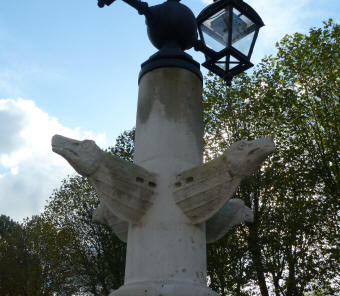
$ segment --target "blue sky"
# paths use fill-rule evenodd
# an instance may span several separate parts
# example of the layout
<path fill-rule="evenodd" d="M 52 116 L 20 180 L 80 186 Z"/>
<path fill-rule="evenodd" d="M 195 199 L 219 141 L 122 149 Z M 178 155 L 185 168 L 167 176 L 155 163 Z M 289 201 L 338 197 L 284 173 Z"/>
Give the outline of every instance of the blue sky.
<path fill-rule="evenodd" d="M 50 152 L 50 139 L 54 132 L 77 138 L 94 138 L 102 148 L 114 144 L 114 139 L 122 132 L 133 127 L 135 123 L 138 85 L 137 80 L 140 64 L 156 51 L 148 41 L 143 17 L 122 1 L 118 0 L 110 6 L 101 9 L 96 6 L 96 0 L 46 0 L 10 1 L 2 0 L 0 4 L 0 212 L 19 220 L 24 217 L 39 213 L 44 203 L 54 188 L 59 186 L 61 178 L 73 172 L 64 161 Z M 310 27 L 320 27 L 322 21 L 332 17 L 338 23 L 340 19 L 340 0 L 301 0 L 297 1 L 277 0 L 250 0 L 246 1 L 259 13 L 266 25 L 261 31 L 254 52 L 254 63 L 258 62 L 264 56 L 275 52 L 275 42 L 279 40 L 287 33 L 301 32 L 306 34 Z M 182 3 L 190 7 L 196 15 L 211 1 L 205 0 L 183 0 Z M 203 62 L 203 57 L 200 53 L 190 52 L 198 62 Z M 163 2 L 151 0 L 148 5 L 154 5 Z"/>

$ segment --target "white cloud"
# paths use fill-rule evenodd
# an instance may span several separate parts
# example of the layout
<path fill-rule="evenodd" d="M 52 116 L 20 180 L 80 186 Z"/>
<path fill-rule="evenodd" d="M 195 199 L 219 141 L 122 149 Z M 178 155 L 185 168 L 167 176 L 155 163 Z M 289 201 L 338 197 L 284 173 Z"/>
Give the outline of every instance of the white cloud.
<path fill-rule="evenodd" d="M 21 99 L 16 100 L 8 99 L 0 99 L 0 214 L 5 214 L 16 220 L 20 220 L 24 218 L 38 213 L 43 208 L 45 201 L 50 195 L 54 189 L 60 187 L 60 181 L 69 174 L 73 174 L 74 171 L 63 158 L 51 151 L 51 139 L 54 134 L 58 134 L 77 139 L 82 139 L 86 138 L 95 140 L 99 146 L 105 147 L 107 143 L 105 134 L 94 134 L 89 131 L 84 131 L 79 128 L 73 130 L 63 126 L 57 119 L 50 116 L 45 112 L 37 107 L 33 101 Z"/>

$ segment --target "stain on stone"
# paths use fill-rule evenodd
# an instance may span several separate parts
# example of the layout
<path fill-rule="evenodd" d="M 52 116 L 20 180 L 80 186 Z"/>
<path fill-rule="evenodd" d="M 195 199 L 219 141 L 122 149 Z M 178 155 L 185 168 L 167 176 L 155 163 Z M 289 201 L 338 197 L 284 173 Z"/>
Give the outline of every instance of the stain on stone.
<path fill-rule="evenodd" d="M 148 184 L 150 188 L 151 186 L 152 188 L 156 187 L 156 183 L 150 181 Z"/>
<path fill-rule="evenodd" d="M 144 183 L 144 179 L 140 177 L 136 177 L 136 182 L 140 183 Z"/>
<path fill-rule="evenodd" d="M 182 270 L 183 273 L 187 271 L 186 267 L 185 269 L 184 267 Z"/>
<path fill-rule="evenodd" d="M 147 122 L 154 106 L 155 102 L 157 101 L 164 107 L 164 114 L 167 120 L 177 122 L 185 120 L 187 123 L 190 131 L 194 132 L 198 147 L 202 147 L 203 142 L 202 137 L 203 133 L 202 116 L 201 96 L 202 90 L 202 85 L 200 79 L 194 74 L 189 71 L 184 70 L 180 68 L 163 68 L 154 70 L 143 76 L 140 85 L 137 111 L 138 119 L 142 124 Z M 188 85 L 193 85 L 189 90 Z"/>
<path fill-rule="evenodd" d="M 186 183 L 190 183 L 194 181 L 194 179 L 191 175 L 190 177 L 186 178 Z"/>
<path fill-rule="evenodd" d="M 233 179 L 234 177 L 234 175 L 231 171 L 230 169 L 228 172 L 231 178 Z"/>

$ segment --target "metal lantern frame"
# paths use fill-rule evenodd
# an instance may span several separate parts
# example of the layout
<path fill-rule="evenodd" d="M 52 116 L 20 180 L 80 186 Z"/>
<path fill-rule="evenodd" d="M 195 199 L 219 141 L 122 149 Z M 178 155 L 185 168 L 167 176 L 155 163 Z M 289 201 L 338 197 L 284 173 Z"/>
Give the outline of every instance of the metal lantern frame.
<path fill-rule="evenodd" d="M 201 65 L 222 78 L 230 85 L 231 81 L 233 77 L 245 71 L 253 66 L 250 60 L 258 34 L 259 30 L 264 24 L 261 18 L 251 6 L 241 0 L 215 0 L 214 3 L 204 8 L 197 18 L 197 22 L 200 39 L 195 45 L 195 49 L 204 53 L 207 60 Z M 228 14 L 228 21 L 227 25 L 228 31 L 228 39 L 225 48 L 219 51 L 217 51 L 207 45 L 202 29 L 203 23 L 211 18 L 218 13 L 226 10 Z M 233 33 L 234 33 L 233 28 L 234 24 L 233 19 L 235 16 L 233 12 L 235 8 L 240 12 L 240 16 L 244 16 L 250 20 L 253 24 L 254 28 L 248 35 L 254 32 L 253 38 L 250 45 L 247 55 L 235 48 L 232 43 Z M 221 68 L 218 64 L 225 64 L 225 70 Z M 221 61 L 224 57 L 225 61 Z M 231 58 L 235 59 L 231 62 Z"/>
<path fill-rule="evenodd" d="M 144 74 L 156 68 L 165 67 L 178 67 L 187 69 L 196 74 L 203 81 L 200 64 L 184 51 L 193 47 L 205 55 L 205 62 L 201 65 L 220 77 L 230 85 L 233 77 L 245 71 L 253 66 L 250 60 L 259 30 L 265 24 L 253 8 L 241 0 L 216 0 L 204 9 L 196 18 L 188 7 L 180 3 L 181 0 L 167 0 L 161 4 L 149 7 L 147 2 L 140 0 L 121 0 L 136 9 L 138 13 L 145 16 L 148 36 L 152 44 L 159 50 L 141 65 L 139 81 Z M 98 0 L 98 7 L 108 6 L 117 0 Z M 208 47 L 211 40 L 219 49 Z M 207 44 L 203 31 L 209 35 L 210 40 Z M 248 52 L 240 52 L 245 43 Z"/>

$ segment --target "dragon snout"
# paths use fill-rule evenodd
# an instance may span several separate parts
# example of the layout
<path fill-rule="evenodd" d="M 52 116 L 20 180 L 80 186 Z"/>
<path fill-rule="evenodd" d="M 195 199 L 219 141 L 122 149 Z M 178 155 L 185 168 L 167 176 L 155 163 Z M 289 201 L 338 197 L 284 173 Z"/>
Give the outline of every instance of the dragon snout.
<path fill-rule="evenodd" d="M 70 158 L 79 157 L 79 155 L 77 152 L 77 148 L 80 144 L 80 142 L 76 140 L 72 139 L 59 135 L 53 135 L 51 143 L 52 147 L 52 151 L 60 155 L 69 160 Z"/>
<path fill-rule="evenodd" d="M 52 138 L 51 143 L 53 153 L 54 152 L 59 154 L 61 152 L 62 148 L 63 138 L 65 137 L 58 135 L 54 135 Z"/>

